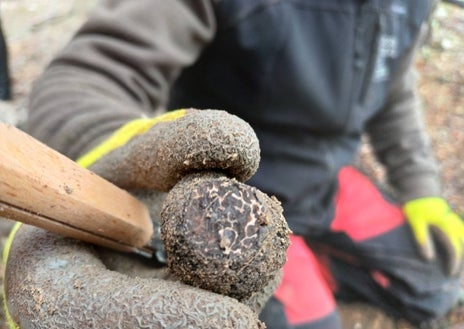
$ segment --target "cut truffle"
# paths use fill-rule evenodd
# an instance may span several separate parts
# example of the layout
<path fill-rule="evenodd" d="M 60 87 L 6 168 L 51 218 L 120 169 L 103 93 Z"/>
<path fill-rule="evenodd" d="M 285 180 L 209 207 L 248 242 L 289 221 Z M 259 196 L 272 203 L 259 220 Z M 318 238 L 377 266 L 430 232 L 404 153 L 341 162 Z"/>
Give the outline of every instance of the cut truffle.
<path fill-rule="evenodd" d="M 289 230 L 282 213 L 282 209 L 279 202 L 255 188 L 214 173 L 207 174 L 203 173 L 188 176 L 181 180 L 167 195 L 161 214 L 161 235 L 164 241 L 170 270 L 177 278 L 188 284 L 241 300 L 248 298 L 254 293 L 262 289 L 278 272 L 286 260 L 286 250 L 289 244 L 288 234 Z"/>

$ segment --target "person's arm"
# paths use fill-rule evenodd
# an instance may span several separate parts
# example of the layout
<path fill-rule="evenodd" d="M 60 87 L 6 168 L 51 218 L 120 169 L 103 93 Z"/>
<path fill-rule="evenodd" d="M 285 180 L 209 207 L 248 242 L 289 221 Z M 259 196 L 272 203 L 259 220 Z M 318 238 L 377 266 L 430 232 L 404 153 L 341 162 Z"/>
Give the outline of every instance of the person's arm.
<path fill-rule="evenodd" d="M 418 250 L 424 259 L 432 262 L 436 257 L 437 251 L 436 244 L 440 244 L 445 253 L 439 256 L 446 261 L 445 273 L 452 276 L 458 276 L 463 267 L 464 241 L 464 224 L 460 216 L 455 213 L 441 195 L 441 186 L 438 166 L 430 146 L 430 138 L 427 132 L 422 115 L 422 107 L 416 91 L 415 74 L 413 66 L 414 48 L 400 67 L 393 82 L 386 105 L 383 110 L 369 123 L 367 130 L 378 159 L 386 166 L 389 181 L 397 191 L 402 208 L 418 246 Z"/>
<path fill-rule="evenodd" d="M 413 64 L 414 49 L 410 51 L 401 64 L 393 81 L 385 104 L 381 112 L 368 123 L 366 130 L 371 144 L 378 159 L 386 168 L 388 181 L 396 191 L 400 201 L 404 202 L 416 198 L 428 196 L 439 196 L 441 192 L 441 186 L 437 162 L 430 146 L 430 139 L 423 120 L 422 105 L 416 90 L 416 74 Z"/>
<path fill-rule="evenodd" d="M 211 0 L 136 0 L 107 0 L 101 2 L 63 51 L 54 59 L 34 85 L 29 100 L 29 117 L 22 129 L 64 154 L 74 159 L 87 151 L 120 126 L 135 118 L 154 115 L 156 110 L 162 109 L 167 101 L 170 86 L 182 68 L 193 63 L 215 34 L 216 25 Z"/>

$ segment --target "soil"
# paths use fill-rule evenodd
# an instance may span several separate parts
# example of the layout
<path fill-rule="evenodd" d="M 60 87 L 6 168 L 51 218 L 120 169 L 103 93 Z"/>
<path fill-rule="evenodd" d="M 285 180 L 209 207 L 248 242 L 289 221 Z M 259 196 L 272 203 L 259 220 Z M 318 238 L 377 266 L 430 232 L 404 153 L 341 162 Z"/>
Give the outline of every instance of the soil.
<path fill-rule="evenodd" d="M 424 115 L 430 135 L 434 152 L 441 165 L 444 190 L 444 195 L 459 214 L 464 215 L 464 163 L 462 157 L 464 142 L 464 69 L 464 10 L 445 4 L 439 4 L 432 23 L 433 31 L 428 41 L 419 54 L 417 61 L 417 67 L 420 74 L 418 85 L 425 107 Z M 1 0 L 0 5 L 0 14 L 9 49 L 11 71 L 13 90 L 13 100 L 6 102 L 0 102 L 0 120 L 16 124 L 24 118 L 25 99 L 35 78 L 39 75 L 56 52 L 67 42 L 79 25 L 85 18 L 89 9 L 97 0 L 64 0 L 60 1 L 46 0 L 29 1 L 25 0 Z M 372 176 L 381 181 L 384 179 L 384 173 L 373 157 L 369 147 L 366 143 L 362 148 L 360 154 L 363 163 Z M 377 327 L 363 323 L 363 318 L 351 310 L 353 317 L 349 328 L 384 328 L 381 321 Z M 0 220 L 0 245 L 3 245 L 12 223 L 5 220 Z M 6 328 L 0 313 L 0 329 Z M 363 306 L 358 309 L 362 314 Z M 4 271 L 0 268 L 0 277 Z"/>

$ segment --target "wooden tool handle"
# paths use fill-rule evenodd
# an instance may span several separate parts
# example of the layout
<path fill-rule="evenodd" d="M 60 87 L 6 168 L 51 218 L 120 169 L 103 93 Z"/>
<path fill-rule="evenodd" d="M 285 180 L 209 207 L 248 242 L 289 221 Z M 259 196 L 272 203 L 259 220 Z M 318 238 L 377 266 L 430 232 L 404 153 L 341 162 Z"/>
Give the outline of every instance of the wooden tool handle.
<path fill-rule="evenodd" d="M 51 231 L 115 249 L 128 251 L 130 246 L 141 247 L 148 243 L 153 233 L 152 223 L 146 206 L 128 193 L 79 165 L 18 129 L 0 122 L 0 215 L 47 229 Z"/>

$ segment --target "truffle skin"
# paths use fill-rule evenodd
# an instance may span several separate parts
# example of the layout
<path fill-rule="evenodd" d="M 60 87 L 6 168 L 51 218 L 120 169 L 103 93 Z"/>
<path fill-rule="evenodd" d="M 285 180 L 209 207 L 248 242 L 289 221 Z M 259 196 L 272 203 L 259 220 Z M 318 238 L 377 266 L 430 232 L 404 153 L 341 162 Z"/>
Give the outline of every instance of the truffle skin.
<path fill-rule="evenodd" d="M 94 172 L 112 182 L 116 185 L 126 189 L 152 189 L 167 192 L 185 175 L 194 172 L 206 170 L 217 170 L 242 182 L 250 178 L 257 170 L 260 159 L 259 141 L 252 127 L 245 121 L 236 116 L 221 110 L 202 110 L 188 109 L 185 116 L 173 121 L 158 123 L 147 132 L 134 138 L 125 145 L 109 153 L 89 167 Z"/>
<path fill-rule="evenodd" d="M 185 177 L 167 194 L 161 214 L 161 236 L 164 241 L 168 259 L 168 266 L 172 274 L 185 283 L 241 300 L 248 299 L 253 293 L 262 289 L 278 272 L 286 260 L 286 250 L 289 244 L 288 234 L 289 230 L 282 213 L 282 209 L 277 199 L 268 196 L 255 188 L 217 174 L 202 174 L 198 173 Z"/>

